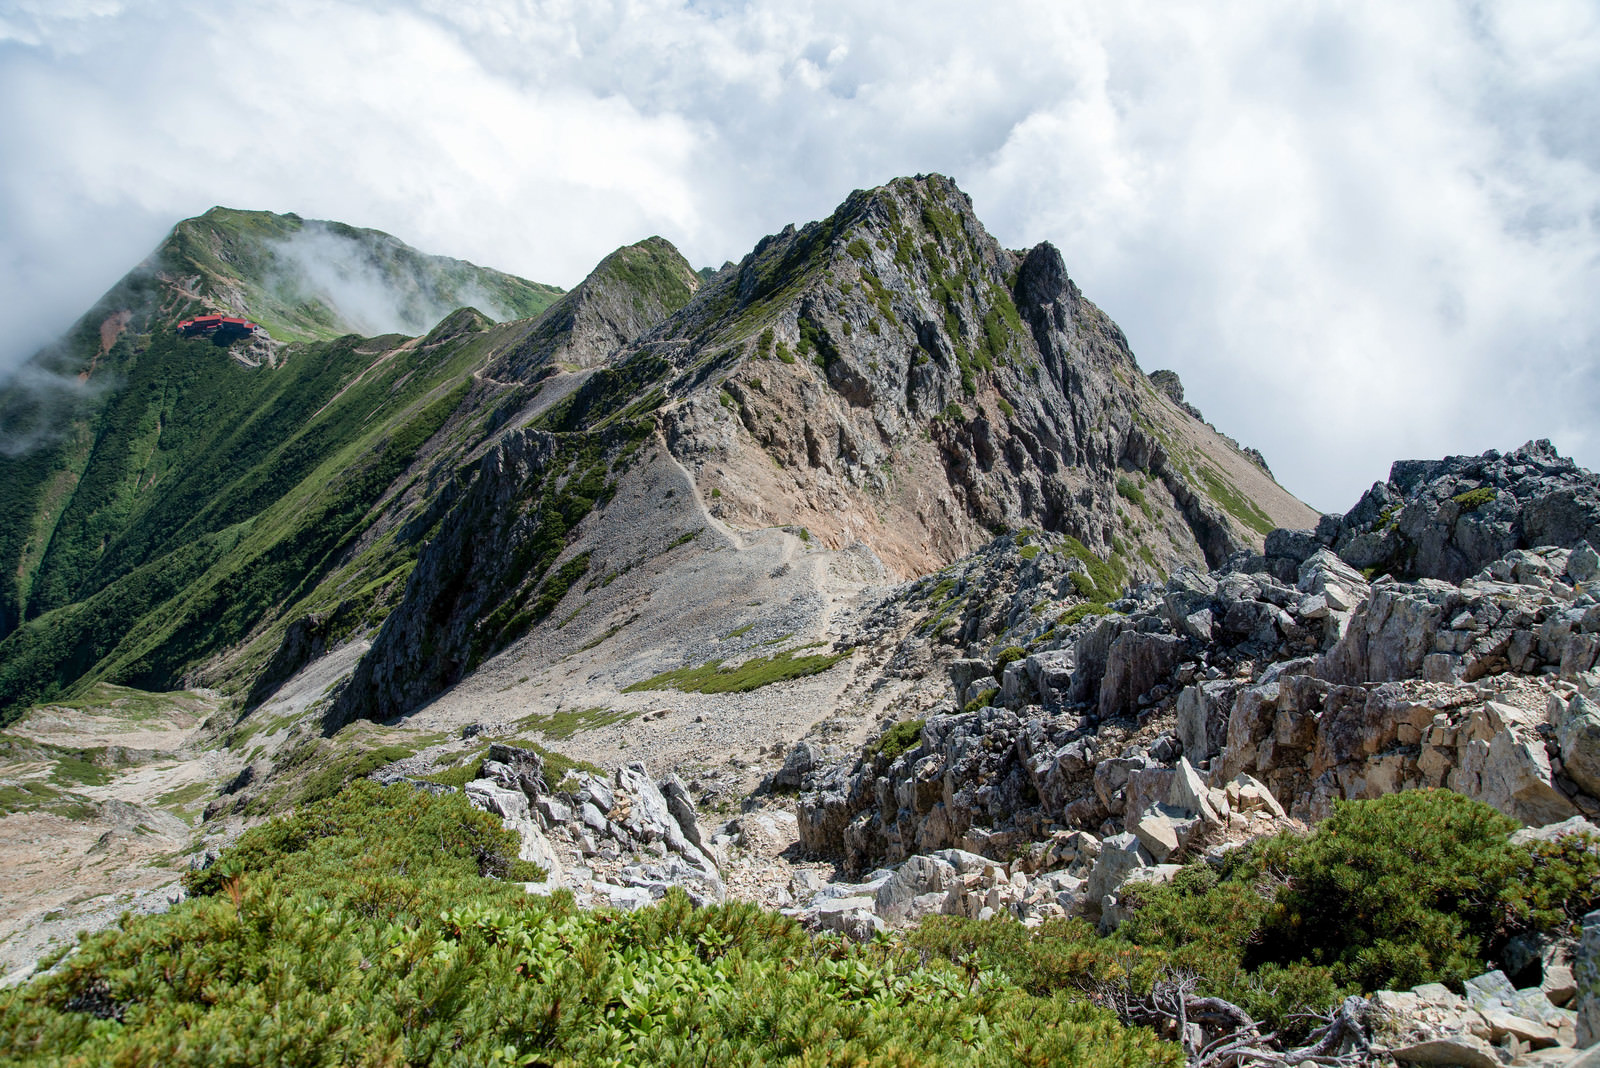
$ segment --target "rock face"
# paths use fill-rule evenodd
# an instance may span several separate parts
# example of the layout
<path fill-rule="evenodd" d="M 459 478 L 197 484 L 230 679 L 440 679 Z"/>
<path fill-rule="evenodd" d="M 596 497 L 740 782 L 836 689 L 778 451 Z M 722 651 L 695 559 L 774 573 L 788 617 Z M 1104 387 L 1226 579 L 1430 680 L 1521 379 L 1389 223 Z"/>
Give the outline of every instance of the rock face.
<path fill-rule="evenodd" d="M 1000 527 L 1034 526 L 1070 534 L 1097 552 L 1108 553 L 1114 536 L 1129 544 L 1130 560 L 1148 556 L 1164 567 L 1220 561 L 1236 548 L 1259 543 L 1262 515 L 1313 517 L 1239 451 L 1150 384 L 1138 368 L 1119 329 L 1070 281 L 1058 250 L 1045 243 L 1023 253 L 1001 249 L 972 213 L 969 198 L 947 179 L 926 175 L 855 193 L 827 220 L 765 238 L 748 257 L 712 278 L 682 311 L 634 344 L 640 356 L 662 355 L 680 371 L 663 424 L 672 453 L 694 470 L 704 496 L 720 495 L 713 511 L 739 526 L 803 525 L 830 547 L 862 541 L 900 573 L 922 573 L 960 557 Z M 1119 530 L 1109 521 L 1120 507 L 1137 509 L 1142 521 Z M 717 383 L 720 391 L 685 390 L 702 380 Z"/>
<path fill-rule="evenodd" d="M 1600 546 L 1600 478 L 1559 455 L 1547 440 L 1531 442 L 1507 454 L 1491 451 L 1475 457 L 1455 456 L 1436 461 L 1401 461 L 1393 464 L 1388 482 L 1375 484 L 1347 515 L 1325 517 L 1315 532 L 1318 541 L 1330 546 L 1355 567 L 1376 569 L 1403 578 L 1436 578 L 1458 583 L 1512 550 L 1544 546 L 1575 548 L 1581 541 Z M 1586 566 L 1587 555 L 1580 557 L 1579 568 Z"/>
<path fill-rule="evenodd" d="M 697 904 L 721 902 L 726 894 L 716 861 L 702 845 L 695 812 L 681 783 L 672 775 L 656 784 L 641 763 L 620 766 L 610 780 L 586 772 L 578 775 L 572 788 L 552 793 L 544 786 L 541 757 L 534 751 L 496 743 L 482 765 L 482 776 L 464 787 L 469 802 L 502 818 L 505 827 L 518 833 L 523 845 L 518 857 L 539 865 L 547 871 L 545 883 L 530 888 L 546 892 L 560 888 L 572 890 L 581 903 L 631 908 L 652 903 L 674 887 L 682 887 Z"/>
<path fill-rule="evenodd" d="M 601 262 L 582 283 L 555 301 L 530 333 L 496 356 L 483 373 L 492 379 L 529 382 L 562 366 L 590 368 L 602 365 L 621 348 L 685 304 L 700 285 L 700 278 L 673 245 L 658 236 L 617 250 Z"/>

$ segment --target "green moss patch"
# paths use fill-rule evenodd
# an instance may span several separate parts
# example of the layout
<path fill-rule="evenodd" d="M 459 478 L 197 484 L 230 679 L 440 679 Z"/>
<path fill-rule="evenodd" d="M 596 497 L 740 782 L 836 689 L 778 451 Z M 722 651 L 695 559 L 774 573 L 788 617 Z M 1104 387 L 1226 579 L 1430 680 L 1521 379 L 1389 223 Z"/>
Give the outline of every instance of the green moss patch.
<path fill-rule="evenodd" d="M 624 688 L 623 692 L 674 689 L 686 692 L 715 693 L 746 692 L 760 687 L 821 673 L 849 656 L 847 652 L 824 654 L 796 655 L 794 651 L 783 651 L 768 657 L 756 658 L 735 666 L 724 666 L 720 659 L 693 667 L 687 667 L 665 672 Z"/>

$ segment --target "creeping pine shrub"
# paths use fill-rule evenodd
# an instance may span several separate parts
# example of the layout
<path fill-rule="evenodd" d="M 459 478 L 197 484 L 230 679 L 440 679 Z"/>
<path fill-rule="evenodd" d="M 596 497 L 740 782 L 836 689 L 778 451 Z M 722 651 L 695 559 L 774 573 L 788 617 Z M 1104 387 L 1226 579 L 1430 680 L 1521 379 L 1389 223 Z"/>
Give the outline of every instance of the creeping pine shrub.
<path fill-rule="evenodd" d="M 1447 790 L 1415 790 L 1368 801 L 1343 802 L 1309 837 L 1283 834 L 1230 854 L 1218 870 L 1192 866 L 1169 886 L 1137 888 L 1138 907 L 1119 935 L 1143 945 L 1165 947 L 1189 958 L 1186 963 L 1236 993 L 1241 1004 L 1267 1010 L 1288 1008 L 1282 992 L 1297 989 L 1301 1001 L 1326 1005 L 1334 993 L 1408 988 L 1430 980 L 1455 985 L 1483 971 L 1514 933 L 1564 927 L 1600 902 L 1600 844 L 1572 838 L 1552 845 L 1512 846 L 1507 837 L 1517 824 L 1486 805 Z M 1261 990 L 1278 987 L 1278 1005 L 1262 998 Z"/>
<path fill-rule="evenodd" d="M 514 884 L 479 878 L 483 854 L 509 846 L 514 838 L 460 798 L 357 783 L 336 797 L 250 832 L 211 870 L 190 881 L 198 895 L 163 915 L 126 917 L 121 928 L 90 936 L 54 973 L 0 995 L 0 1065 L 327 1066 L 638 1065 L 997 1065 L 1179 1068 L 1182 1052 L 1060 988 L 1025 989 L 1003 974 L 884 944 L 856 946 L 836 936 L 808 937 L 791 919 L 744 904 L 697 908 L 677 889 L 653 907 L 630 913 L 576 910 L 569 894 L 533 897 Z M 390 889 L 376 902 L 365 885 L 382 878 Z"/>
<path fill-rule="evenodd" d="M 868 749 L 871 754 L 892 761 L 901 754 L 914 748 L 921 743 L 921 734 L 925 721 L 921 718 L 898 721 L 884 732 Z"/>
<path fill-rule="evenodd" d="M 1459 505 L 1462 512 L 1472 512 L 1496 498 L 1496 490 L 1491 487 L 1482 487 L 1453 496 L 1452 500 Z"/>
<path fill-rule="evenodd" d="M 1026 658 L 1028 652 L 1022 647 L 1013 645 L 1003 649 L 996 658 L 993 670 L 994 677 L 998 680 L 1002 678 L 1006 667 L 1012 663 Z"/>

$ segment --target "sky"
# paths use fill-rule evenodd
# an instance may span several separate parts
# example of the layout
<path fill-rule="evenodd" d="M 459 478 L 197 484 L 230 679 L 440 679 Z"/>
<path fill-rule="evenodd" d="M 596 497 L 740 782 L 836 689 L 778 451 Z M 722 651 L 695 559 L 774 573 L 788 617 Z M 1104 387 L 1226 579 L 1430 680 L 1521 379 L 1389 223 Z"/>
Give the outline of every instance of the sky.
<path fill-rule="evenodd" d="M 1210 422 L 1265 455 L 1282 484 L 1318 509 L 1343 511 L 1397 459 L 1509 449 L 1540 436 L 1592 469 L 1600 458 L 1600 4 L 1559 0 L 1514 3 L 1073 0 L 674 2 L 667 0 L 317 0 L 0 0 L 0 373 L 17 366 L 155 247 L 172 224 L 216 204 L 288 212 L 385 230 L 418 247 L 570 288 L 612 248 L 660 233 L 699 267 L 741 258 L 762 235 L 827 215 L 850 191 L 918 172 L 948 173 L 972 196 L 977 214 L 1007 248 L 1054 242 L 1081 290 L 1120 323 L 1143 369 L 1174 368 Z"/>

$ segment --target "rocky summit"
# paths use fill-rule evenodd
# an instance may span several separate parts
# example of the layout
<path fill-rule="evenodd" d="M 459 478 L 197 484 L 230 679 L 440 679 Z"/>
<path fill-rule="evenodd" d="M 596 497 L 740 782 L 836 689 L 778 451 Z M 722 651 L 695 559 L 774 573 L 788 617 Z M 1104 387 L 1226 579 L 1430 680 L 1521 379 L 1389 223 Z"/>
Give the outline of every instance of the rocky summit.
<path fill-rule="evenodd" d="M 681 1060 L 701 1032 L 735 1044 L 790 1028 L 738 1023 L 750 984 L 788 982 L 838 1034 L 760 1048 L 741 1064 L 880 1027 L 859 1059 L 933 1063 L 1558 1064 L 1600 1036 L 1594 933 L 1600 850 L 1600 480 L 1540 440 L 1506 453 L 1399 463 L 1345 515 L 1319 515 L 1276 484 L 1265 457 L 1206 423 L 1172 371 L 1142 371 L 1122 331 L 1079 290 L 1056 248 L 1002 249 L 949 178 L 926 174 L 851 194 L 828 218 L 763 238 L 740 262 L 698 271 L 659 236 L 613 251 L 571 292 L 417 251 L 375 230 L 220 208 L 185 223 L 0 395 L 0 856 L 0 965 L 24 993 L 0 1018 L 16 1049 L 162 1059 L 184 1045 L 139 1028 L 199 1011 L 156 949 L 235 937 L 247 912 L 273 945 L 334 944 L 367 979 L 375 1027 L 420 1064 L 446 1048 L 517 1063 Z M 582 959 L 665 969 L 625 997 L 597 986 L 513 1027 L 469 997 L 432 1005 L 427 1042 L 385 1014 L 413 969 L 457 968 L 467 946 L 521 985 Z M 1065 1046 L 1034 1054 L 1020 1021 L 1046 1019 Z M 210 1014 L 218 1050 L 247 1023 Z M 331 977 L 305 989 L 306 1005 L 342 987 Z M 110 932 L 61 958 L 80 929 Z M 205 1003 L 256 1003 L 254 985 Z"/>

